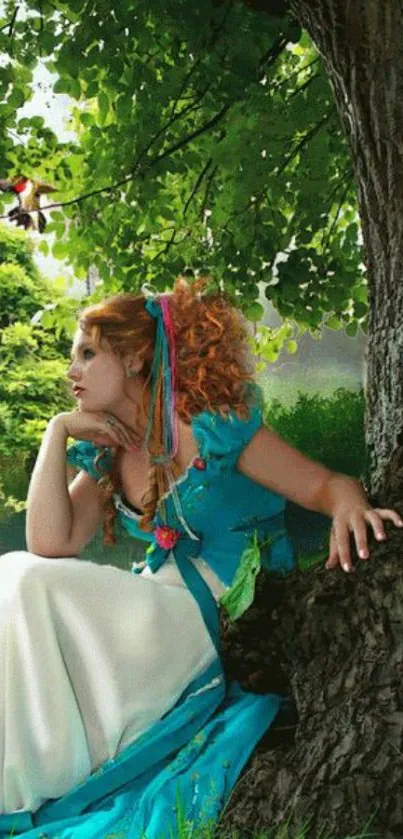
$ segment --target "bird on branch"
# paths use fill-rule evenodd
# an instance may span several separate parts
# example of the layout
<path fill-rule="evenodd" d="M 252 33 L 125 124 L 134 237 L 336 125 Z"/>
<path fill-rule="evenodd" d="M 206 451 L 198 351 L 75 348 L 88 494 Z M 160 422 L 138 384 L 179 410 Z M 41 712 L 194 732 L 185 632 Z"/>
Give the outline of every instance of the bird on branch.
<path fill-rule="evenodd" d="M 12 192 L 18 197 L 18 205 L 12 208 L 8 214 L 10 221 L 15 221 L 17 226 L 23 226 L 25 230 L 32 229 L 36 229 L 39 233 L 43 233 L 46 227 L 46 219 L 40 208 L 40 198 L 41 194 L 54 192 L 58 190 L 53 186 L 29 179 L 24 176 L 17 176 L 9 180 L 0 179 L 0 190 L 4 192 Z"/>

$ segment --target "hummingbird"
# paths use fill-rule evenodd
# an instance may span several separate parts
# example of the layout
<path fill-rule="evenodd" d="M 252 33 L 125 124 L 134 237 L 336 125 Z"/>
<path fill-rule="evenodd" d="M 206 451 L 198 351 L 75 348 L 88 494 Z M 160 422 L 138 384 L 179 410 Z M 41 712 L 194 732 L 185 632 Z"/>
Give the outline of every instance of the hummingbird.
<path fill-rule="evenodd" d="M 25 230 L 32 229 L 36 229 L 39 233 L 43 233 L 47 224 L 46 219 L 40 208 L 40 198 L 41 194 L 57 191 L 57 189 L 51 185 L 42 183 L 38 181 L 29 179 L 24 176 L 17 176 L 9 180 L 0 179 L 0 190 L 6 192 L 12 192 L 18 197 L 18 205 L 12 208 L 8 214 L 10 221 L 15 221 L 17 226 L 23 226 Z"/>

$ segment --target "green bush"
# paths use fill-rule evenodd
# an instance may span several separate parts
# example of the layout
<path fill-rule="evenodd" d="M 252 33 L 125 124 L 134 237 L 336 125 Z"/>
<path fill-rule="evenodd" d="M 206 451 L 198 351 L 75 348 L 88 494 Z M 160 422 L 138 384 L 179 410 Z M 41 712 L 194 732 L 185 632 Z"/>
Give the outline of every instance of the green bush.
<path fill-rule="evenodd" d="M 4 454 L 0 453 L 0 527 L 8 521 L 18 511 L 22 511 L 25 507 L 25 500 L 27 495 L 29 483 L 29 476 L 27 472 L 27 461 L 26 454 L 22 451 L 17 454 L 15 453 L 10 457 Z M 7 504 L 8 499 L 13 499 L 12 503 Z"/>
<path fill-rule="evenodd" d="M 298 391 L 298 398 L 291 407 L 286 407 L 277 399 L 266 403 L 265 412 L 265 422 L 285 440 L 309 457 L 330 469 L 358 478 L 364 477 L 367 469 L 367 458 L 364 433 L 364 393 L 362 389 L 355 392 L 340 386 L 331 396 L 323 397 L 316 394 L 311 395 Z"/>

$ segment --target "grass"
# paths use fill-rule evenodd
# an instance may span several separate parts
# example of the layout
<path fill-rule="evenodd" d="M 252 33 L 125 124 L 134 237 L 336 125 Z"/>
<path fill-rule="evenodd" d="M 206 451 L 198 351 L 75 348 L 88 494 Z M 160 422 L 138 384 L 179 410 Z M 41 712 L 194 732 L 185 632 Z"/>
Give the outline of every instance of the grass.
<path fill-rule="evenodd" d="M 259 830 L 254 833 L 244 829 L 241 834 L 238 830 L 224 831 L 220 830 L 220 822 L 229 804 L 235 790 L 235 785 L 217 821 L 210 820 L 200 827 L 195 827 L 194 823 L 187 818 L 178 788 L 175 810 L 176 814 L 176 825 L 174 829 L 170 828 L 168 834 L 164 832 L 159 835 L 157 839 L 307 839 L 309 828 L 309 820 L 295 832 L 290 830 L 289 825 L 290 817 L 280 828 L 272 830 Z M 380 833 L 368 832 L 372 817 L 359 833 L 349 834 L 343 837 L 333 835 L 327 832 L 326 825 L 315 834 L 315 839 L 380 839 Z M 98 839 L 123 839 L 127 835 L 126 831 L 112 830 Z M 42 834 L 40 833 L 38 839 L 50 837 L 45 828 Z M 147 833 L 143 832 L 138 839 L 147 839 Z M 14 830 L 5 839 L 14 839 Z"/>
<path fill-rule="evenodd" d="M 228 832 L 224 834 L 217 833 L 216 826 L 207 827 L 197 830 L 192 825 L 186 824 L 181 826 L 176 834 L 171 830 L 168 836 L 165 834 L 161 835 L 160 839 L 245 839 L 244 834 L 240 834 L 236 831 Z M 306 839 L 307 835 L 306 829 L 302 828 L 295 833 L 290 834 L 287 827 L 276 832 L 258 832 L 248 837 L 248 839 Z M 365 832 L 358 834 L 349 834 L 344 837 L 337 837 L 337 839 L 379 839 L 379 834 Z M 124 839 L 126 834 L 119 831 L 106 834 L 98 839 Z M 316 835 L 316 839 L 336 839 L 332 836 L 322 832 Z M 17 835 L 13 833 L 7 835 L 7 839 L 12 839 Z M 147 834 L 145 833 L 138 839 L 147 839 Z M 44 838 L 49 834 L 43 833 Z"/>

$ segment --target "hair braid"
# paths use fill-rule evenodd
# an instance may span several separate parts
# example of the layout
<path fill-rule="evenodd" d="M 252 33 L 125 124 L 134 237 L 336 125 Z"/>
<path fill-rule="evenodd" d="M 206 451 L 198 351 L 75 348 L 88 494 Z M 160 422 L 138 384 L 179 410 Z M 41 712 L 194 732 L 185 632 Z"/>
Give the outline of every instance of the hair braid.
<path fill-rule="evenodd" d="M 117 466 L 116 448 L 114 448 L 112 459 L 111 468 L 109 472 L 102 469 L 104 473 L 98 481 L 98 485 L 102 491 L 103 527 L 104 545 L 116 545 L 115 521 L 117 512 L 114 502 L 113 495 L 119 490 L 120 484 Z M 105 449 L 96 456 L 94 463 L 95 467 L 99 468 L 100 459 L 105 455 Z"/>
<path fill-rule="evenodd" d="M 147 489 L 142 498 L 142 505 L 144 510 L 144 514 L 139 522 L 140 528 L 149 532 L 153 530 L 153 521 L 159 500 L 168 489 L 167 484 L 165 468 L 163 464 L 151 464 L 148 475 L 148 479 L 149 483 Z M 156 387 L 156 398 L 154 414 L 154 427 L 152 430 L 150 442 L 150 450 L 151 456 L 158 456 L 162 454 L 163 448 L 163 371 L 161 366 Z"/>

